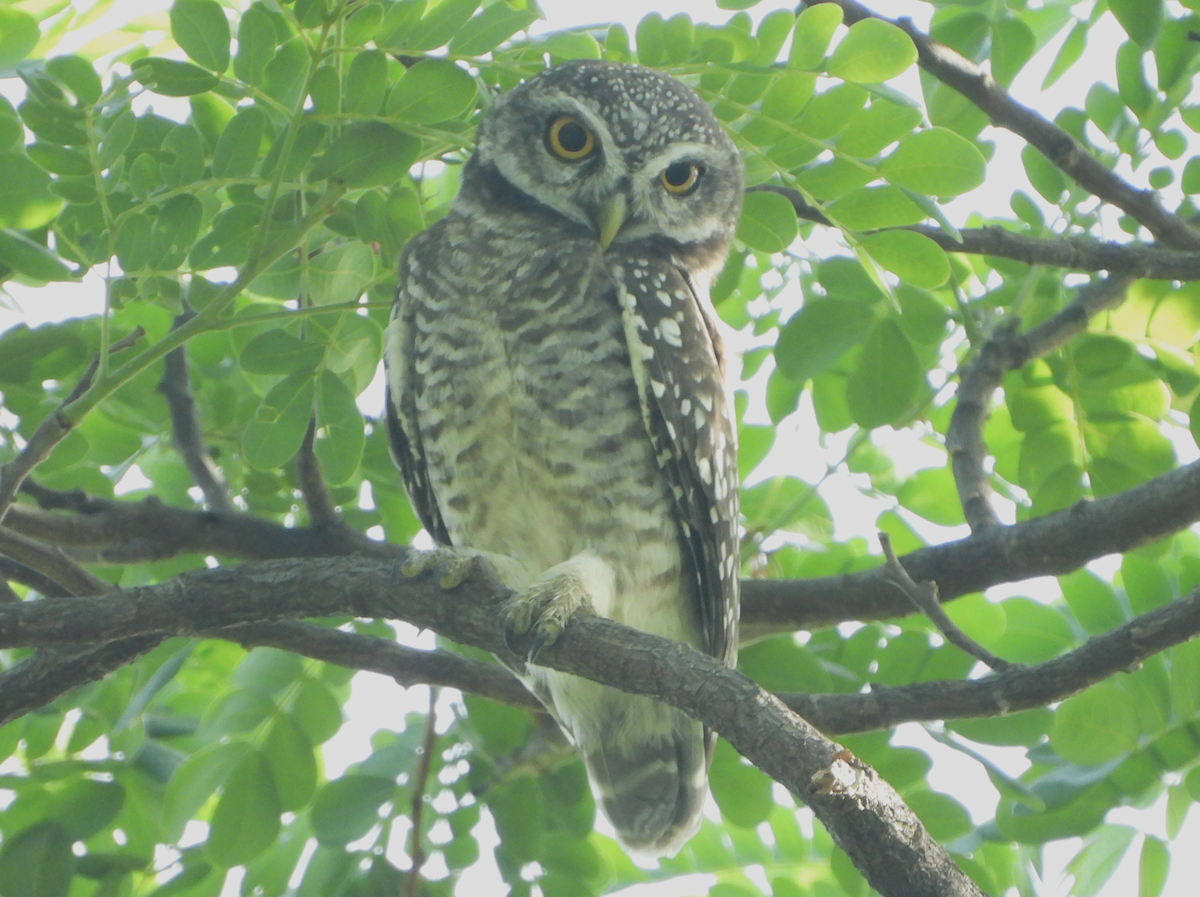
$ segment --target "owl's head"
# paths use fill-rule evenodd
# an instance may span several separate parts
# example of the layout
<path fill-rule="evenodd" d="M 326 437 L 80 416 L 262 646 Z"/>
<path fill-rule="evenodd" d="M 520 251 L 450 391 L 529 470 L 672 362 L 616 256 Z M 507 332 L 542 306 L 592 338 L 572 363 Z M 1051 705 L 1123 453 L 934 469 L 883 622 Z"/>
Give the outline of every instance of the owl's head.
<path fill-rule="evenodd" d="M 712 113 L 693 90 L 674 79 L 642 66 L 580 59 L 544 71 L 496 100 L 478 130 L 475 153 L 464 175 L 463 196 L 474 179 L 499 176 L 527 200 L 531 200 L 594 234 L 605 248 L 663 237 L 682 245 L 703 243 L 722 250 L 735 229 L 743 189 L 744 168 L 737 150 Z"/>

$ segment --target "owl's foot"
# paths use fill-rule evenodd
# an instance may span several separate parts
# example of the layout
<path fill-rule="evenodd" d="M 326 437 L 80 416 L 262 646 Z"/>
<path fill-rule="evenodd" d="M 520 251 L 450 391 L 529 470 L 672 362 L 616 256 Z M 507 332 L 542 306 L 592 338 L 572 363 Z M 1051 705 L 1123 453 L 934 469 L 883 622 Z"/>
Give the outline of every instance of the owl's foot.
<path fill-rule="evenodd" d="M 504 642 L 512 652 L 519 653 L 514 645 L 518 637 L 533 632 L 533 638 L 526 658 L 532 664 L 542 649 L 559 638 L 571 616 L 579 610 L 595 614 L 597 604 L 605 608 L 611 601 L 615 574 L 607 562 L 588 551 L 550 569 L 512 601 L 505 619 Z"/>
<path fill-rule="evenodd" d="M 466 579 L 476 561 L 481 560 L 488 565 L 493 575 L 509 588 L 515 588 L 529 579 L 520 565 L 510 557 L 464 548 L 440 546 L 430 550 L 412 550 L 399 560 L 397 570 L 399 577 L 410 578 L 431 574 L 436 575 L 438 584 L 442 589 L 454 589 Z"/>

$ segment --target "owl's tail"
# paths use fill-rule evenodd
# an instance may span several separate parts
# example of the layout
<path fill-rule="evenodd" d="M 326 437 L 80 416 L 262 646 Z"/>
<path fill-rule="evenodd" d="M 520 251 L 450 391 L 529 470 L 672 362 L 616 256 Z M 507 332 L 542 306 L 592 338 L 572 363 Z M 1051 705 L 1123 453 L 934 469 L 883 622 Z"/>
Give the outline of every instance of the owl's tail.
<path fill-rule="evenodd" d="M 699 828 L 707 786 L 707 771 L 711 752 L 702 726 L 677 711 L 669 711 L 676 717 L 673 728 L 663 732 L 660 739 L 630 744 L 615 743 L 610 739 L 604 739 L 584 750 L 584 760 L 604 813 L 613 826 L 621 843 L 627 848 L 647 856 L 673 856 Z"/>

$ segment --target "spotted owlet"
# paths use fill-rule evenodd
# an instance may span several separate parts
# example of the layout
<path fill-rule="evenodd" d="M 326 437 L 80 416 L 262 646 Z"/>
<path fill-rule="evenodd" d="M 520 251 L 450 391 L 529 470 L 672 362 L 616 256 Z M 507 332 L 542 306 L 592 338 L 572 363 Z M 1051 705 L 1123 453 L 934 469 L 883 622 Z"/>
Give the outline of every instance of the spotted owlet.
<path fill-rule="evenodd" d="M 553 641 L 576 608 L 694 646 L 733 666 L 737 651 L 738 573 L 736 430 L 724 383 L 724 359 L 707 287 L 722 265 L 738 216 L 745 174 L 739 155 L 707 106 L 682 83 L 641 66 L 578 60 L 547 69 L 496 100 L 484 119 L 449 214 L 407 244 L 400 262 L 398 292 L 387 334 L 388 425 L 392 448 L 414 507 L 428 532 L 441 546 L 484 553 L 519 596 L 509 610 L 507 638 L 529 635 L 533 648 L 516 671 L 579 749 L 604 812 L 627 847 L 648 854 L 672 854 L 696 831 L 701 818 L 714 735 L 677 709 L 533 664 L 539 647 Z"/>

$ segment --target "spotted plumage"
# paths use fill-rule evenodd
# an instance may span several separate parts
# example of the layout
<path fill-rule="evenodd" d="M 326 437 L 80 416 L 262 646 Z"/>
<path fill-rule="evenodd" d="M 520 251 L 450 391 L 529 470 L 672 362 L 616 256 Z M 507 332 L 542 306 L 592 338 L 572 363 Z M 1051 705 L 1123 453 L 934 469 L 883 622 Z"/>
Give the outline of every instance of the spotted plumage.
<path fill-rule="evenodd" d="M 641 67 L 583 60 L 550 68 L 497 100 L 482 123 L 449 215 L 408 243 L 400 263 L 400 286 L 387 335 L 388 423 L 393 449 L 415 510 L 438 544 L 487 554 L 518 596 L 508 616 L 512 636 L 530 632 L 534 647 L 553 641 L 574 611 L 583 608 L 631 626 L 691 644 L 733 665 L 736 659 L 738 590 L 736 429 L 726 396 L 722 348 L 706 287 L 723 262 L 739 209 L 744 171 L 736 150 L 697 95 L 677 81 Z M 680 712 L 646 698 L 626 694 L 529 662 L 515 669 L 580 750 L 605 813 L 625 845 L 648 854 L 674 853 L 699 825 L 714 736 Z"/>

